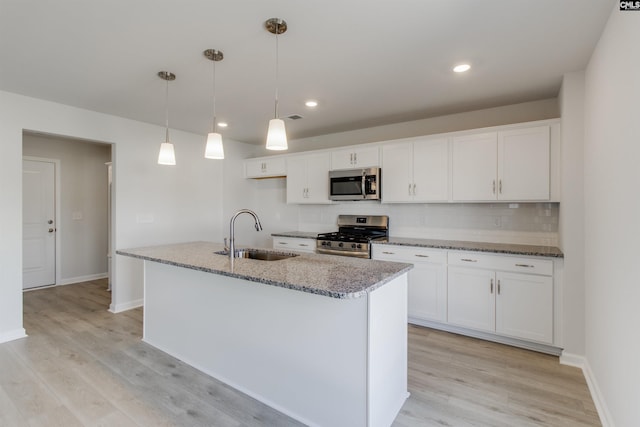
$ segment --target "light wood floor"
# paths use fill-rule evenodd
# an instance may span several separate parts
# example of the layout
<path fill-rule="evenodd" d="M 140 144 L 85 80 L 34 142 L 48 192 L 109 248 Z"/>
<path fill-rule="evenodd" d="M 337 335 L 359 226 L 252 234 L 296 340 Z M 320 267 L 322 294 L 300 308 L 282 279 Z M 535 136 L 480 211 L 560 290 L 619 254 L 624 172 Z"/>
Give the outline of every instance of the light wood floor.
<path fill-rule="evenodd" d="M 33 291 L 24 294 L 24 321 L 29 337 L 0 345 L 0 426 L 296 426 L 300 424 L 142 342 L 142 308 L 115 315 L 106 311 L 111 298 L 104 281 L 92 282 Z M 423 328 L 410 326 L 409 331 L 409 387 L 411 395 L 393 426 L 587 426 L 600 425 L 581 370 L 560 365 L 554 357 Z"/>

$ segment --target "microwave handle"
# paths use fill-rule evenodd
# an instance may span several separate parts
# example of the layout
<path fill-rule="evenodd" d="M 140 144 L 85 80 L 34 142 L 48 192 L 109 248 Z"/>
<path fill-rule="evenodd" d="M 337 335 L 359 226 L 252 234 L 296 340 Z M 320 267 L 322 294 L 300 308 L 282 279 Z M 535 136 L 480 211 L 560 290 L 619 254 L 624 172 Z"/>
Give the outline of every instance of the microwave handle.
<path fill-rule="evenodd" d="M 366 173 L 364 170 L 362 173 L 362 182 L 361 186 L 362 196 L 364 198 L 366 198 Z"/>

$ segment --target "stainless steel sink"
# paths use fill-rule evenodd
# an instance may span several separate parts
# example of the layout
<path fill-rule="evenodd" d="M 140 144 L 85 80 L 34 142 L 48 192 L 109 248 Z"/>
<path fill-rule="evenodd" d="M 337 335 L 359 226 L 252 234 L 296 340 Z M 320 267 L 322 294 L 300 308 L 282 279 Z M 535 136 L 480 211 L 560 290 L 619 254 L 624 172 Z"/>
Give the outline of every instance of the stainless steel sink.
<path fill-rule="evenodd" d="M 286 259 L 294 257 L 299 256 L 299 254 L 280 252 L 269 251 L 257 249 L 239 249 L 235 251 L 235 258 L 246 258 L 267 261 L 274 261 Z M 229 256 L 229 251 L 227 250 L 220 251 L 214 252 L 215 254 Z"/>

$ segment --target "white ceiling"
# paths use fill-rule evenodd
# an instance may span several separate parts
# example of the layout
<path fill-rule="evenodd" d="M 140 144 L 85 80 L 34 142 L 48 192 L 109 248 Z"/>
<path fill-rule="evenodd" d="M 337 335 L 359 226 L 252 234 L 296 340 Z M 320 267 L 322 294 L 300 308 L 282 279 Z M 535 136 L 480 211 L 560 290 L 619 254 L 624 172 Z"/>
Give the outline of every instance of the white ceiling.
<path fill-rule="evenodd" d="M 280 67 L 280 116 L 299 114 L 305 118 L 286 122 L 290 140 L 300 138 L 557 96 L 563 73 L 584 69 L 614 4 L 612 0 L 286 0 L 121 0 L 98 1 L 76 0 L 0 0 L 0 90 L 8 91 L 164 126 L 165 82 L 157 77 L 157 72 L 165 69 L 178 75 L 170 85 L 170 127 L 205 135 L 211 128 L 213 63 L 201 54 L 208 47 L 223 51 L 225 59 L 217 64 L 217 117 L 230 123 L 222 137 L 260 144 L 265 139 L 268 120 L 273 117 L 275 81 L 275 36 L 265 31 L 264 20 L 277 16 L 287 21 L 289 30 L 279 37 Z M 453 74 L 452 66 L 467 61 L 474 68 L 464 75 Z M 321 103 L 313 112 L 302 104 L 311 97 Z"/>

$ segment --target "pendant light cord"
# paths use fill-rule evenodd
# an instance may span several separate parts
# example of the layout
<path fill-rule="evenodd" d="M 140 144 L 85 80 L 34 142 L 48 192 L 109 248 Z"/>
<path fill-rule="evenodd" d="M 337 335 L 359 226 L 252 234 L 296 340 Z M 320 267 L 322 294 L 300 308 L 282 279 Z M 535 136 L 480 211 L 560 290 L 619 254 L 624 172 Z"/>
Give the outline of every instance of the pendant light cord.
<path fill-rule="evenodd" d="M 275 95 L 274 118 L 278 119 L 278 97 L 279 75 L 279 46 L 278 42 L 279 24 L 276 24 L 275 38 L 276 40 L 276 67 L 275 74 L 276 80 Z"/>
<path fill-rule="evenodd" d="M 166 136 L 166 143 L 170 143 L 169 134 L 169 80 L 166 80 L 166 112 L 165 116 Z"/>
<path fill-rule="evenodd" d="M 216 131 L 216 61 L 214 58 L 213 63 L 213 115 L 212 132 L 215 133 Z"/>

